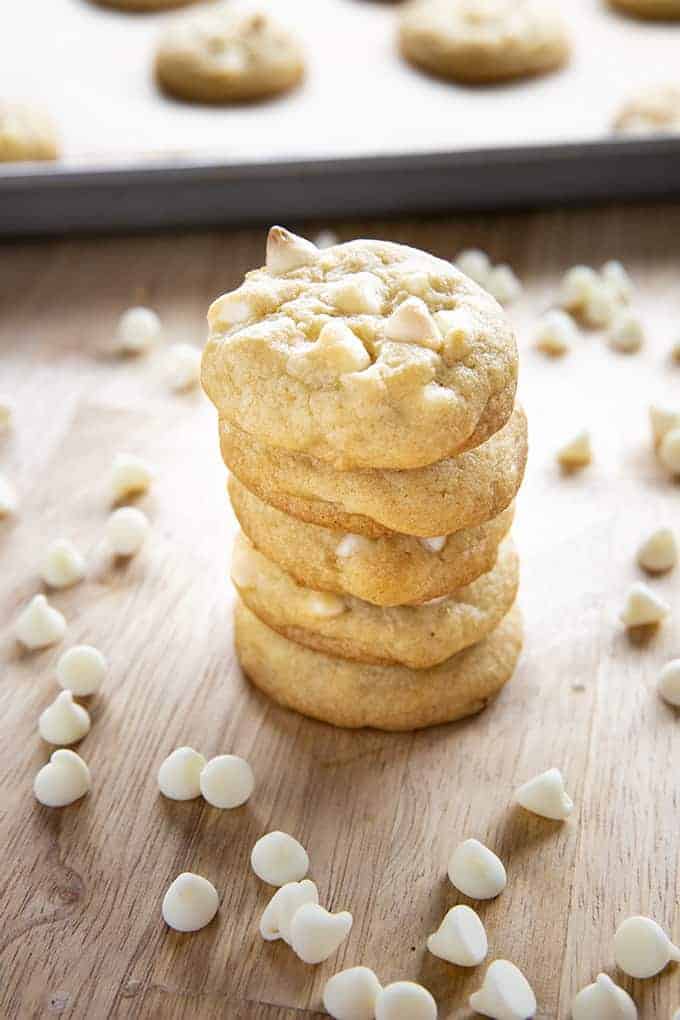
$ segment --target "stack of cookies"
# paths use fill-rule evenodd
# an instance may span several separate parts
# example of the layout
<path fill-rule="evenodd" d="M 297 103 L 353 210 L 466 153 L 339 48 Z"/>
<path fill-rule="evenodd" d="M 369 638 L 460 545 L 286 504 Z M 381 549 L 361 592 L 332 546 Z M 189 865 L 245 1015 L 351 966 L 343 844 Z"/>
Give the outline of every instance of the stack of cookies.
<path fill-rule="evenodd" d="M 241 527 L 234 549 L 231 575 L 239 595 L 236 610 L 236 646 L 243 669 L 254 683 L 281 704 L 340 726 L 408 730 L 459 718 L 482 709 L 512 675 L 521 647 L 521 619 L 515 604 L 519 562 L 508 533 L 528 451 L 525 413 L 515 403 L 517 352 L 512 330 L 496 300 L 447 262 L 411 248 L 381 241 L 356 241 L 323 250 L 277 226 L 269 232 L 265 267 L 248 273 L 242 286 L 218 299 L 209 310 L 210 336 L 203 358 L 203 386 L 218 410 L 221 451 L 230 472 L 230 496 Z"/>

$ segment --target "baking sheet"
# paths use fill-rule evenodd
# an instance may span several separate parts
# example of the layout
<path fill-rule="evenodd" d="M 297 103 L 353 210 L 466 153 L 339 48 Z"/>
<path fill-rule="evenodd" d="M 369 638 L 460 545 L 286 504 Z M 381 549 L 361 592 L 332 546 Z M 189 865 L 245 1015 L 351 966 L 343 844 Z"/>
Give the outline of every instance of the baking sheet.
<path fill-rule="evenodd" d="M 40 103 L 50 110 L 61 129 L 64 159 L 51 168 L 0 167 L 0 229 L 5 233 L 58 229 L 58 199 L 63 213 L 62 229 L 135 227 L 135 208 L 149 199 L 149 178 L 161 186 L 158 209 L 149 211 L 139 226 L 202 222 L 209 212 L 189 190 L 211 179 L 218 194 L 212 198 L 215 220 L 270 218 L 273 210 L 292 216 L 290 180 L 301 176 L 309 192 L 310 215 L 368 212 L 373 194 L 377 211 L 405 208 L 457 207 L 532 201 L 533 178 L 514 180 L 524 164 L 541 165 L 550 176 L 563 157 L 569 169 L 564 198 L 600 197 L 603 161 L 614 160 L 605 176 L 607 195 L 673 194 L 680 178 L 680 142 L 613 142 L 608 128 L 621 100 L 642 85 L 679 78 L 680 25 L 645 23 L 614 14 L 602 0 L 575 0 L 563 6 L 575 52 L 569 67 L 559 73 L 508 85 L 472 88 L 439 81 L 417 71 L 400 59 L 395 41 L 398 4 L 351 0 L 280 0 L 275 12 L 303 37 L 310 69 L 303 87 L 286 97 L 253 105 L 209 109 L 167 99 L 157 91 L 150 73 L 154 47 L 164 25 L 183 11 L 140 16 L 113 11 L 82 0 L 24 0 L 16 4 L 0 40 L 0 95 Z M 345 204 L 329 203 L 320 188 L 327 166 L 345 193 Z M 560 200 L 559 181 L 536 191 L 535 202 Z M 433 159 L 450 170 L 448 187 L 438 187 L 431 173 Z M 380 173 L 402 160 L 401 180 L 394 173 L 383 197 Z M 482 181 L 460 189 L 466 175 L 486 166 Z M 110 187 L 119 209 L 103 202 Z M 640 159 L 662 163 L 641 172 Z M 265 197 L 257 182 L 267 181 Z"/>

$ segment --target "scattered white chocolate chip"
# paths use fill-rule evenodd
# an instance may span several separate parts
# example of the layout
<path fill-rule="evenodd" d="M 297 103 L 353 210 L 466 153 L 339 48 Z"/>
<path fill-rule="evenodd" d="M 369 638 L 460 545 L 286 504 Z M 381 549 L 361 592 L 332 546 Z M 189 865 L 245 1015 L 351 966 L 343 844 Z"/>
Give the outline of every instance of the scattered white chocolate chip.
<path fill-rule="evenodd" d="M 551 768 L 522 785 L 516 792 L 515 797 L 517 803 L 528 811 L 546 818 L 559 821 L 564 820 L 572 813 L 574 806 L 573 802 L 566 792 L 562 775 L 559 769 Z"/>
<path fill-rule="evenodd" d="M 663 466 L 668 469 L 671 474 L 675 476 L 680 475 L 680 426 L 666 433 L 662 439 L 658 451 L 659 459 Z"/>
<path fill-rule="evenodd" d="M 576 996 L 573 1002 L 571 1015 L 573 1020 L 637 1020 L 637 1007 L 629 995 L 612 981 L 606 974 L 599 974 L 595 982 L 582 989 Z"/>
<path fill-rule="evenodd" d="M 313 243 L 321 250 L 334 246 L 339 243 L 339 239 L 337 235 L 334 231 L 329 229 L 321 231 L 315 238 Z"/>
<path fill-rule="evenodd" d="M 564 308 L 578 312 L 582 312 L 589 302 L 594 291 L 599 285 L 600 279 L 595 270 L 588 266 L 582 265 L 576 265 L 567 270 L 563 276 L 559 286 L 558 295 L 559 304 Z"/>
<path fill-rule="evenodd" d="M 179 932 L 191 932 L 199 930 L 208 925 L 216 915 L 219 905 L 218 893 L 212 883 L 203 877 L 192 873 L 187 872 L 179 875 L 166 890 L 162 905 L 162 916 L 168 926 Z"/>
<path fill-rule="evenodd" d="M 491 270 L 491 262 L 488 256 L 484 251 L 477 249 L 467 249 L 460 252 L 456 258 L 455 263 L 456 267 L 463 273 L 481 286 L 486 288 L 486 281 Z"/>
<path fill-rule="evenodd" d="M 30 650 L 45 648 L 62 640 L 66 630 L 66 621 L 63 615 L 56 609 L 50 605 L 46 597 L 42 593 L 33 597 L 17 618 L 15 629 L 16 636 L 20 643 Z"/>
<path fill-rule="evenodd" d="M 556 358 L 566 353 L 578 337 L 578 328 L 570 315 L 562 309 L 550 309 L 542 317 L 538 324 L 535 335 L 535 345 L 538 350 Z"/>
<path fill-rule="evenodd" d="M 376 998 L 382 989 L 379 981 L 372 969 L 362 966 L 356 966 L 337 973 L 326 982 L 323 991 L 323 1004 L 328 1014 L 336 1020 L 374 1020 Z"/>
<path fill-rule="evenodd" d="M 140 306 L 127 309 L 120 317 L 117 328 L 116 345 L 118 350 L 124 353 L 135 354 L 144 353 L 159 340 L 162 330 L 161 319 L 152 309 Z"/>
<path fill-rule="evenodd" d="M 680 659 L 675 659 L 670 661 L 663 667 L 659 676 L 658 689 L 661 696 L 666 702 L 676 707 L 680 707 Z"/>
<path fill-rule="evenodd" d="M 442 345 L 442 338 L 438 327 L 423 299 L 411 296 L 398 305 L 385 322 L 384 333 L 387 339 L 397 342 L 412 343 L 438 351 Z"/>
<path fill-rule="evenodd" d="M 649 406 L 649 414 L 653 443 L 656 449 L 666 434 L 676 428 L 680 428 L 680 410 L 659 404 Z"/>
<path fill-rule="evenodd" d="M 611 288 L 622 303 L 628 303 L 631 299 L 633 295 L 634 289 L 633 281 L 622 263 L 618 260 L 609 260 L 602 267 L 600 273 L 601 279 Z"/>
<path fill-rule="evenodd" d="M 348 558 L 361 552 L 368 540 L 363 536 L 350 533 L 344 536 L 338 544 L 336 548 L 336 555 L 340 558 Z"/>
<path fill-rule="evenodd" d="M 500 959 L 494 961 L 488 968 L 481 989 L 470 996 L 469 1004 L 474 1011 L 495 1020 L 527 1020 L 535 1015 L 537 1005 L 534 993 L 528 981 L 519 969 L 509 961 Z"/>
<path fill-rule="evenodd" d="M 677 544 L 673 532 L 668 528 L 661 528 L 653 532 L 640 546 L 637 553 L 637 561 L 641 567 L 650 572 L 655 573 L 666 572 L 674 567 L 678 559 L 678 553 Z"/>
<path fill-rule="evenodd" d="M 622 353 L 635 353 L 640 349 L 644 341 L 644 329 L 638 316 L 629 309 L 621 309 L 615 316 L 608 333 L 607 340 L 610 347 Z"/>
<path fill-rule="evenodd" d="M 337 595 L 327 592 L 310 591 L 306 598 L 306 608 L 310 615 L 320 618 L 332 618 L 340 615 L 345 612 L 347 607 L 344 599 Z"/>
<path fill-rule="evenodd" d="M 57 539 L 49 545 L 44 558 L 41 573 L 42 578 L 46 584 L 54 588 L 63 588 L 71 586 L 84 578 L 86 566 L 84 557 L 69 539 Z"/>
<path fill-rule="evenodd" d="M 279 831 L 273 831 L 259 838 L 251 851 L 251 865 L 256 875 L 264 881 L 272 885 L 281 886 L 293 881 L 300 881 L 309 871 L 309 858 L 303 846 L 290 835 Z"/>
<path fill-rule="evenodd" d="M 91 723 L 89 714 L 85 708 L 74 702 L 72 692 L 64 689 L 56 698 L 40 715 L 38 727 L 41 738 L 47 742 L 59 746 L 65 746 L 78 742 L 89 732 Z"/>
<path fill-rule="evenodd" d="M 559 305 L 578 314 L 589 326 L 600 327 L 607 326 L 612 320 L 624 301 L 622 294 L 623 285 L 620 271 L 610 268 L 599 274 L 589 266 L 577 265 L 567 271 L 561 281 L 558 296 Z"/>
<path fill-rule="evenodd" d="M 200 791 L 206 801 L 216 808 L 231 809 L 242 805 L 249 799 L 254 789 L 255 781 L 252 769 L 247 761 L 237 755 L 227 754 L 212 758 L 200 771 Z"/>
<path fill-rule="evenodd" d="M 427 948 L 434 955 L 456 965 L 467 967 L 476 966 L 484 960 L 488 951 L 488 942 L 484 925 L 474 910 L 465 905 L 458 905 L 448 911 L 436 932 L 430 935 L 427 940 Z"/>
<path fill-rule="evenodd" d="M 69 805 L 84 796 L 91 789 L 91 777 L 87 765 L 79 755 L 69 749 L 60 749 L 53 752 L 48 763 L 43 766 L 36 775 L 33 786 L 34 797 L 42 804 L 48 807 L 61 807 Z"/>
<path fill-rule="evenodd" d="M 305 878 L 302 882 L 289 882 L 278 889 L 269 902 L 262 915 L 260 923 L 260 932 L 263 938 L 268 941 L 273 941 L 281 938 L 290 945 L 291 941 L 291 922 L 296 911 L 305 903 L 318 903 L 318 891 L 314 882 Z"/>
<path fill-rule="evenodd" d="M 269 231 L 266 246 L 266 268 L 276 275 L 313 263 L 319 257 L 319 251 L 313 243 L 288 231 L 280 226 L 272 226 Z"/>
<path fill-rule="evenodd" d="M 434 318 L 443 338 L 443 350 L 446 359 L 450 361 L 459 361 L 465 358 L 471 351 L 474 342 L 476 330 L 474 321 L 469 309 L 462 307 L 450 310 L 445 310 L 435 313 Z"/>
<path fill-rule="evenodd" d="M 670 613 L 670 606 L 646 585 L 641 582 L 636 582 L 629 589 L 623 611 L 621 615 L 621 620 L 627 628 L 660 623 Z"/>
<path fill-rule="evenodd" d="M 4 398 L 0 397 L 0 430 L 8 429 L 12 426 L 13 411 L 12 406 L 9 401 Z"/>
<path fill-rule="evenodd" d="M 201 351 L 196 347 L 187 343 L 176 343 L 169 347 L 166 357 L 165 371 L 168 385 L 172 390 L 179 391 L 188 389 L 196 385 L 200 379 Z"/>
<path fill-rule="evenodd" d="M 375 1020 L 437 1020 L 437 1008 L 435 1000 L 429 991 L 421 985 L 408 981 L 397 981 L 381 989 L 376 998 L 375 1005 Z"/>
<path fill-rule="evenodd" d="M 303 904 L 294 912 L 290 925 L 290 945 L 298 957 L 306 963 L 314 965 L 322 962 L 330 957 L 338 948 L 347 936 L 352 926 L 353 920 L 351 913 L 347 911 L 331 913 L 317 903 L 308 902 Z"/>
<path fill-rule="evenodd" d="M 18 499 L 15 489 L 4 475 L 0 474 L 0 518 L 12 515 L 16 512 L 18 505 Z"/>
<path fill-rule="evenodd" d="M 327 290 L 328 300 L 341 312 L 345 315 L 378 314 L 381 310 L 384 298 L 384 287 L 380 280 L 373 274 L 369 272 L 358 272 L 340 281 L 328 285 Z"/>
<path fill-rule="evenodd" d="M 447 535 L 441 536 L 419 539 L 424 548 L 434 553 L 438 553 L 442 551 L 446 544 L 448 536 Z"/>
<path fill-rule="evenodd" d="M 64 652 L 59 659 L 56 668 L 57 678 L 61 687 L 72 692 L 77 697 L 86 697 L 96 693 L 100 688 L 107 671 L 107 661 L 101 652 L 92 646 L 84 645 L 76 645 Z"/>
<path fill-rule="evenodd" d="M 506 886 L 507 882 L 506 870 L 500 859 L 488 848 L 476 839 L 467 839 L 454 850 L 448 863 L 448 876 L 452 884 L 461 892 L 474 899 L 489 899 L 498 896 Z"/>
<path fill-rule="evenodd" d="M 522 284 L 510 266 L 505 264 L 500 264 L 492 268 L 486 279 L 485 287 L 494 298 L 502 305 L 507 305 L 517 300 L 522 291 Z"/>
<path fill-rule="evenodd" d="M 117 502 L 130 495 L 147 492 L 153 478 L 153 472 L 146 462 L 137 456 L 120 452 L 114 458 L 110 480 L 112 499 Z"/>
<path fill-rule="evenodd" d="M 127 557 L 135 555 L 141 547 L 149 530 L 149 522 L 147 516 L 139 509 L 135 507 L 121 507 L 112 512 L 109 516 L 106 523 L 106 535 L 108 546 L 114 556 Z"/>
<path fill-rule="evenodd" d="M 618 928 L 614 940 L 614 953 L 616 962 L 623 972 L 634 978 L 642 979 L 652 977 L 659 973 L 672 961 L 676 962 L 680 961 L 680 949 L 673 944 L 659 925 L 652 919 L 640 916 L 627 918 Z"/>
<path fill-rule="evenodd" d="M 201 795 L 200 774 L 206 764 L 204 756 L 190 747 L 180 747 L 173 751 L 161 764 L 158 774 L 158 784 L 161 793 L 170 799 L 181 801 L 194 799 Z"/>
<path fill-rule="evenodd" d="M 582 431 L 575 436 L 558 450 L 557 457 L 559 464 L 569 470 L 574 470 L 582 468 L 590 464 L 592 460 L 592 447 L 589 433 L 586 431 Z"/>

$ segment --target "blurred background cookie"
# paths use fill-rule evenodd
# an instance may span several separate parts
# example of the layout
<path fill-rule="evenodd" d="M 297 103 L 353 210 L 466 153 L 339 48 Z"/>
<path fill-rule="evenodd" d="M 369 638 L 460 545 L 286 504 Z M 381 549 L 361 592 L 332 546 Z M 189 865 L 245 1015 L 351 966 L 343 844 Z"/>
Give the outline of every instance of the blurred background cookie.
<path fill-rule="evenodd" d="M 629 98 L 619 111 L 614 123 L 615 131 L 631 134 L 652 134 L 680 132 L 680 85 L 655 85 L 641 90 Z"/>
<path fill-rule="evenodd" d="M 151 13 L 155 12 L 188 5 L 195 2 L 195 0 L 92 0 L 90 1 L 98 5 L 126 11 L 143 13 L 147 12 Z"/>
<path fill-rule="evenodd" d="M 58 159 L 59 151 L 56 129 L 49 115 L 43 110 L 28 104 L 0 102 L 0 162 L 31 161 L 36 160 L 45 161 Z"/>
<path fill-rule="evenodd" d="M 680 0 L 609 0 L 611 6 L 639 18 L 660 19 L 680 19 Z"/>

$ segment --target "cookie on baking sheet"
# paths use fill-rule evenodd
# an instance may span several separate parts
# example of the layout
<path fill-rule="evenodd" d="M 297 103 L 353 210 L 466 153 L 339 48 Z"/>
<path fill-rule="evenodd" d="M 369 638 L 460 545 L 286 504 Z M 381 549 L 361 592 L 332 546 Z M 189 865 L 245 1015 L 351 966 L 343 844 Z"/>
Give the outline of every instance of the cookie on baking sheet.
<path fill-rule="evenodd" d="M 51 118 L 41 109 L 28 104 L 4 102 L 0 102 L 0 162 L 39 161 L 49 161 L 57 159 L 59 155 L 59 149 L 56 130 Z"/>
<path fill-rule="evenodd" d="M 680 0 L 609 0 L 612 7 L 639 18 L 658 20 L 671 20 L 680 19 Z"/>
<path fill-rule="evenodd" d="M 497 559 L 499 544 L 511 528 L 515 508 L 511 505 L 497 517 L 477 527 L 428 540 L 394 533 L 373 539 L 326 528 L 299 520 L 265 503 L 247 489 L 232 475 L 228 481 L 232 506 L 243 530 L 258 550 L 292 576 L 298 583 L 318 590 L 351 595 L 376 605 L 389 606 L 420 603 L 439 597 L 466 585 L 492 569 Z"/>
<path fill-rule="evenodd" d="M 622 133 L 643 135 L 676 133 L 680 131 L 680 85 L 669 84 L 646 87 L 630 98 L 624 105 L 616 117 L 614 124 L 615 130 Z"/>
<path fill-rule="evenodd" d="M 269 231 L 265 268 L 248 273 L 242 286 L 215 301 L 209 311 L 210 337 L 203 354 L 202 382 L 222 418 L 260 443 L 283 452 L 306 454 L 340 471 L 369 468 L 413 469 L 478 446 L 504 426 L 512 412 L 517 376 L 517 351 L 513 332 L 498 302 L 449 263 L 412 248 L 381 241 L 359 240 L 322 249 L 276 226 Z"/>
<path fill-rule="evenodd" d="M 549 0 L 415 0 L 405 6 L 401 16 L 400 31 L 400 45 L 403 54 L 410 62 L 433 74 L 466 82 L 491 82 L 548 72 L 562 66 L 569 56 L 570 45 L 566 29 L 557 9 Z"/>
<path fill-rule="evenodd" d="M 422 537 L 442 536 L 477 526 L 496 517 L 512 503 L 522 482 L 527 456 L 527 422 L 523 410 L 518 407 L 506 425 L 482 445 L 459 456 L 409 471 L 366 470 L 337 472 L 328 463 L 265 445 L 224 420 L 220 424 L 220 440 L 223 460 L 241 482 L 262 500 L 302 520 L 335 530 L 375 537 L 387 536 L 391 532 Z"/>
<path fill-rule="evenodd" d="M 223 103 L 258 99 L 287 91 L 298 83 L 304 74 L 304 60 L 301 48 L 294 36 L 267 13 L 236 8 L 230 3 L 221 3 L 186 14 L 172 23 L 160 40 L 155 59 L 155 73 L 158 83 L 166 92 L 185 100 L 206 103 Z"/>
<path fill-rule="evenodd" d="M 508 612 L 516 598 L 519 581 L 519 562 L 514 546 L 510 540 L 503 543 L 493 569 L 467 586 L 432 602 L 417 606 L 378 607 L 353 597 L 318 591 L 298 585 L 292 577 L 256 550 L 240 531 L 234 542 L 231 576 L 244 604 L 270 627 L 289 639 L 326 654 L 368 663 L 402 665 L 414 669 L 429 668 L 485 638 Z"/>
<path fill-rule="evenodd" d="M 516 604 L 486 640 L 460 652 L 431 669 L 415 670 L 400 666 L 371 665 L 328 656 L 292 642 L 269 628 L 239 600 L 235 615 L 235 640 L 238 657 L 245 673 L 255 685 L 280 704 L 309 716 L 343 727 L 370 727 L 393 731 L 406 731 L 455 720 L 481 711 L 511 677 L 522 647 L 522 625 L 520 612 Z"/>

